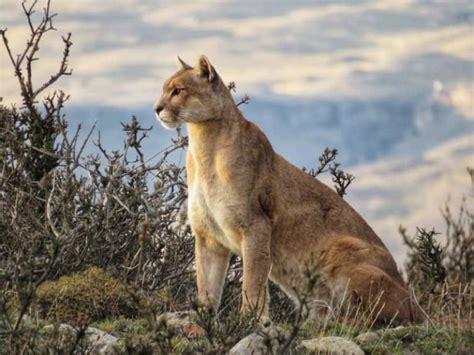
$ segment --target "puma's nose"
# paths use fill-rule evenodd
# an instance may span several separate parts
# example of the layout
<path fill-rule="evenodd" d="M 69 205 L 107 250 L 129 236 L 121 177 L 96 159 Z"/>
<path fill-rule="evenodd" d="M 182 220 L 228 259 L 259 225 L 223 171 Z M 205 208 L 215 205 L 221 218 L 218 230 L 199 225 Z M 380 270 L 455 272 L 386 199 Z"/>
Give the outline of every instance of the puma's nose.
<path fill-rule="evenodd" d="M 160 105 L 158 105 L 154 107 L 156 114 L 159 115 L 160 113 L 164 108 L 164 106 Z"/>

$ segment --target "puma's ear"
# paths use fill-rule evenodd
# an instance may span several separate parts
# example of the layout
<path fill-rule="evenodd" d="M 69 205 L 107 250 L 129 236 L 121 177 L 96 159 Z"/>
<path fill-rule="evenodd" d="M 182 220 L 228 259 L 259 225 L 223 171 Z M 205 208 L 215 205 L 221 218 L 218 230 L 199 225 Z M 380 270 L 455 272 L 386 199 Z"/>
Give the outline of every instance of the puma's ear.
<path fill-rule="evenodd" d="M 217 74 L 214 68 L 211 64 L 209 60 L 205 55 L 201 55 L 199 58 L 197 68 L 198 71 L 201 76 L 207 78 L 208 82 L 212 82 L 217 78 Z"/>
<path fill-rule="evenodd" d="M 180 64 L 180 69 L 184 69 L 184 70 L 188 69 L 192 69 L 192 67 L 186 63 L 178 56 L 177 57 Z"/>

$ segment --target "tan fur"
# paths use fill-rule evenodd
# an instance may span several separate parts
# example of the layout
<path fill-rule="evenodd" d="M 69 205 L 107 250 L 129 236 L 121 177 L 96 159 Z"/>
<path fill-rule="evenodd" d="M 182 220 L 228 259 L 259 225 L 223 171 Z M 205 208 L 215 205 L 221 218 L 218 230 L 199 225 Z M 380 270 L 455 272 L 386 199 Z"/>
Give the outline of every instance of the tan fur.
<path fill-rule="evenodd" d="M 182 68 L 164 83 L 162 96 L 155 105 L 158 117 L 166 127 L 173 128 L 186 122 L 189 135 L 189 148 L 187 154 L 187 174 L 189 191 L 188 214 L 195 239 L 198 297 L 200 302 L 218 308 L 230 255 L 234 253 L 243 257 L 242 311 L 255 307 L 262 312 L 265 318 L 268 314 L 268 278 L 278 284 L 293 299 L 307 281 L 304 271 L 311 269 L 321 273 L 328 292 L 327 297 L 340 297 L 343 290 L 367 304 L 380 296 L 380 319 L 389 320 L 393 317 L 403 321 L 418 317 L 411 309 L 408 294 L 393 258 L 380 239 L 358 213 L 331 189 L 294 166 L 275 152 L 263 132 L 255 125 L 244 118 L 236 106 L 227 88 L 206 57 L 201 56 L 196 67 L 192 68 L 181 61 Z"/>

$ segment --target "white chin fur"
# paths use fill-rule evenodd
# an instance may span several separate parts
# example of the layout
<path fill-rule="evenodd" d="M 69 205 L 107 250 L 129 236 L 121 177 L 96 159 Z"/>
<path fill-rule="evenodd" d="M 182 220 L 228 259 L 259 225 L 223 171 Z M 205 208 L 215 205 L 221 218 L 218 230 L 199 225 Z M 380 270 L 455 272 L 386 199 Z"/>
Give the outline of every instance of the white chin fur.
<path fill-rule="evenodd" d="M 161 115 L 155 114 L 157 119 L 164 128 L 171 130 L 178 128 L 181 124 L 181 122 L 174 120 L 170 120 L 171 117 L 165 113 L 160 113 L 160 114 Z"/>

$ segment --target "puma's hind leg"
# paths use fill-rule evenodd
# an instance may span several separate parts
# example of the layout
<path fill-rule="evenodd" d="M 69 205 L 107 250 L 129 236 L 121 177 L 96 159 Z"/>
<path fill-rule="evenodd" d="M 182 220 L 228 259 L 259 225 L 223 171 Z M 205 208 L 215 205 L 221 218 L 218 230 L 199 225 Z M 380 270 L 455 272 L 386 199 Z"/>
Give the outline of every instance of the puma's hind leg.
<path fill-rule="evenodd" d="M 387 322 L 393 321 L 406 322 L 420 320 L 419 312 L 413 312 L 413 309 L 408 292 L 404 286 L 397 282 L 380 268 L 369 264 L 361 264 L 354 267 L 341 270 L 340 276 L 348 282 L 347 290 L 352 302 L 356 300 L 362 302 L 367 314 L 378 321 Z"/>

